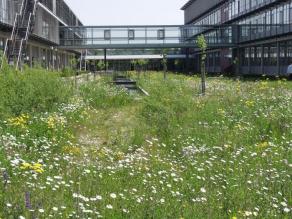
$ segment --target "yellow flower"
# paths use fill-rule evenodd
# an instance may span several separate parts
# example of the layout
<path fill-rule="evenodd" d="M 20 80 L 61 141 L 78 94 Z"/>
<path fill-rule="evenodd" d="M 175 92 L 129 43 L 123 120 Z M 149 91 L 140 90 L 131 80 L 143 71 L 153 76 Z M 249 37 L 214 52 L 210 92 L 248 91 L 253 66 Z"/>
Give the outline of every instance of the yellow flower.
<path fill-rule="evenodd" d="M 262 83 L 261 81 L 259 88 L 260 90 L 264 90 L 268 89 L 268 82 L 264 81 Z"/>
<path fill-rule="evenodd" d="M 235 216 L 233 216 L 232 219 L 237 219 L 237 217 Z"/>
<path fill-rule="evenodd" d="M 22 163 L 21 167 L 20 168 L 20 169 L 25 170 L 30 169 L 31 168 L 31 164 L 27 163 Z"/>
<path fill-rule="evenodd" d="M 28 163 L 22 163 L 22 166 L 21 164 L 20 169 L 25 170 L 32 171 L 36 173 L 42 173 L 44 172 L 43 165 L 39 163 L 32 164 Z"/>
<path fill-rule="evenodd" d="M 43 165 L 39 163 L 36 163 L 32 165 L 31 170 L 32 170 L 37 173 L 43 173 L 44 171 L 42 167 L 43 167 Z"/>
<path fill-rule="evenodd" d="M 48 128 L 53 129 L 57 128 L 57 126 L 64 126 L 66 122 L 65 118 L 61 116 L 59 116 L 55 114 L 53 115 L 51 115 L 48 117 L 46 123 L 47 121 Z"/>
<path fill-rule="evenodd" d="M 253 101 L 247 100 L 245 103 L 246 106 L 249 107 L 254 107 L 255 106 L 255 102 Z"/>
<path fill-rule="evenodd" d="M 29 116 L 25 114 L 23 114 L 17 117 L 8 119 L 9 124 L 12 126 L 21 127 L 19 128 L 25 129 L 27 125 L 29 118 Z"/>
<path fill-rule="evenodd" d="M 269 145 L 269 143 L 267 142 L 264 142 L 257 144 L 258 147 L 263 149 L 268 147 Z"/>
<path fill-rule="evenodd" d="M 70 146 L 67 146 L 63 147 L 63 152 L 69 154 L 76 155 L 80 155 L 81 153 L 81 149 L 78 147 Z"/>
<path fill-rule="evenodd" d="M 55 118 L 51 116 L 50 117 L 49 116 L 47 120 L 48 128 L 53 129 L 55 128 Z"/>
<path fill-rule="evenodd" d="M 121 160 L 124 159 L 125 154 L 122 152 L 117 152 L 115 155 L 115 156 L 117 160 Z"/>

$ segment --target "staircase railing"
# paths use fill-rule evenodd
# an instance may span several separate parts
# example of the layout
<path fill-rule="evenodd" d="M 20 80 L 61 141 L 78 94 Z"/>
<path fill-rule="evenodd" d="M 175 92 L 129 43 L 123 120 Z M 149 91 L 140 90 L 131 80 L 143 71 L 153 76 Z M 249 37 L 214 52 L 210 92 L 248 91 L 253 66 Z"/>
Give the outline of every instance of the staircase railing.
<path fill-rule="evenodd" d="M 20 68 L 19 67 L 21 60 L 22 55 L 23 43 L 23 39 L 21 39 L 20 46 L 19 50 L 18 57 L 16 65 L 16 70 Z"/>
<path fill-rule="evenodd" d="M 31 27 L 32 19 L 35 14 L 37 4 L 37 0 L 34 0 L 34 3 L 32 11 L 29 14 L 29 16 L 27 22 L 26 29 L 25 33 L 24 38 L 21 39 L 19 51 L 17 60 L 16 67 L 18 69 L 22 60 L 23 54 L 23 50 L 27 43 L 29 36 L 30 30 L 31 32 Z M 25 17 L 22 17 L 22 22 L 26 21 L 25 20 Z M 27 8 L 27 3 L 26 6 Z M 24 14 L 25 16 L 25 11 Z"/>
<path fill-rule="evenodd" d="M 7 39 L 6 41 L 4 50 L 2 59 L 1 68 L 3 67 L 4 63 L 6 60 L 7 53 L 8 51 L 8 47 L 9 41 L 12 41 L 12 43 L 15 38 L 16 29 L 18 20 L 19 13 L 16 13 L 15 18 L 13 25 L 12 33 L 11 34 L 10 39 Z M 24 0 L 23 0 L 21 8 L 23 7 L 23 4 Z"/>

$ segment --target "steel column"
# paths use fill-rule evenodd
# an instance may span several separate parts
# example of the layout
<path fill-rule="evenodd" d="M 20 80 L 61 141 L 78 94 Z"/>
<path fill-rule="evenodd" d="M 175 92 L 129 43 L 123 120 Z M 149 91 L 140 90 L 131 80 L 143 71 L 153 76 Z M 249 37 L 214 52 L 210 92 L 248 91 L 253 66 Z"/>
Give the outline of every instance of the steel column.
<path fill-rule="evenodd" d="M 107 72 L 107 49 L 104 49 L 104 71 Z"/>
<path fill-rule="evenodd" d="M 277 42 L 277 74 L 280 75 L 280 42 Z"/>
<path fill-rule="evenodd" d="M 261 53 L 262 51 L 261 60 L 261 75 L 264 75 L 264 47 L 265 46 L 261 45 Z"/>

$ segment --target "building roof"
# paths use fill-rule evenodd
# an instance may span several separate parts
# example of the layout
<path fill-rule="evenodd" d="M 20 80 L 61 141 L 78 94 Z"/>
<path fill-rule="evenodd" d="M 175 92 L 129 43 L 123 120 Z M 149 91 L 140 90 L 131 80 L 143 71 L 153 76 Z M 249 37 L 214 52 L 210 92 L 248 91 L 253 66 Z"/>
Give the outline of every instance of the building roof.
<path fill-rule="evenodd" d="M 184 10 L 188 7 L 194 2 L 197 0 L 190 0 L 180 9 L 183 10 Z"/>

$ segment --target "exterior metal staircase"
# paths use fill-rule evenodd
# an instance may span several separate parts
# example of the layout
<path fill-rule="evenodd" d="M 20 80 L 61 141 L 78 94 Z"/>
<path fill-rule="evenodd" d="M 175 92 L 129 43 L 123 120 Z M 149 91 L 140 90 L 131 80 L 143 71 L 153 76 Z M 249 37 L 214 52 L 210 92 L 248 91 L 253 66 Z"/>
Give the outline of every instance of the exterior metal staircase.
<path fill-rule="evenodd" d="M 17 69 L 21 69 L 22 62 L 26 54 L 26 49 L 29 36 L 33 30 L 35 19 L 35 14 L 38 2 L 38 0 L 22 0 L 21 7 L 19 13 L 16 13 L 12 32 L 11 37 L 7 39 L 5 47 L 3 56 L 2 67 L 6 58 L 9 65 L 14 65 Z"/>

